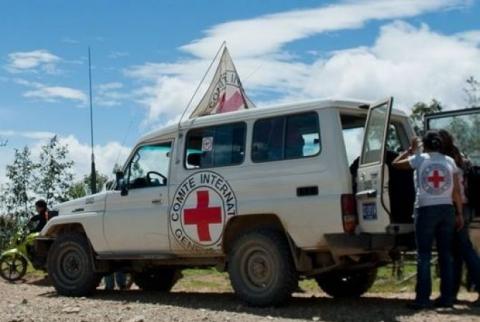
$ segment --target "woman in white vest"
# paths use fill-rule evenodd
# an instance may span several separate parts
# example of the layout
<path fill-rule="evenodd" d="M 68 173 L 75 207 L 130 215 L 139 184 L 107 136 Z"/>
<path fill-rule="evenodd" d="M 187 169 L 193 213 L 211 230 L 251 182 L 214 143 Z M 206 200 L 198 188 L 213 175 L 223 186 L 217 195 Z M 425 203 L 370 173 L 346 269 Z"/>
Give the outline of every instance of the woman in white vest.
<path fill-rule="evenodd" d="M 434 240 L 436 241 L 440 267 L 441 283 L 441 296 L 433 303 L 438 307 L 453 307 L 453 264 L 451 252 L 455 227 L 459 229 L 463 226 L 462 201 L 459 176 L 459 171 L 453 159 L 442 154 L 442 139 L 437 131 L 429 131 L 423 138 L 423 154 L 417 151 L 418 146 L 417 139 L 413 140 L 410 148 L 405 152 L 399 155 L 393 162 L 393 166 L 399 169 L 414 169 L 416 194 L 415 209 L 415 226 L 417 250 L 417 274 L 416 299 L 409 307 L 416 309 L 425 309 L 431 306 L 430 297 L 432 288 L 430 266 L 432 249 Z"/>

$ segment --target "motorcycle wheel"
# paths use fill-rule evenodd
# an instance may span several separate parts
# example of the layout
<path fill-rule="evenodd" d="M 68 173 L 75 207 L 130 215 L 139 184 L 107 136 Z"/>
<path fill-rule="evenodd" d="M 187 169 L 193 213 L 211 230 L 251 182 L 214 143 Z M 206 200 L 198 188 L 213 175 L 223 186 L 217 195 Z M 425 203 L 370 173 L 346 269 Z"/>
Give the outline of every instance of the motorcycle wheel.
<path fill-rule="evenodd" d="M 27 271 L 28 262 L 25 258 L 18 254 L 10 254 L 5 256 L 0 259 L 0 276 L 6 280 L 10 282 L 18 281 L 24 277 Z"/>

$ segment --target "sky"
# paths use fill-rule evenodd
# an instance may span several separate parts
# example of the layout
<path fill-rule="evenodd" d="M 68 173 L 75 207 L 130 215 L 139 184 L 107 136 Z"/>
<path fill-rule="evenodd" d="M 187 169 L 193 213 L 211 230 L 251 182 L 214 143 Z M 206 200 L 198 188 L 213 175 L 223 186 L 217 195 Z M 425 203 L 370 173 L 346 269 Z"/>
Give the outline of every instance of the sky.
<path fill-rule="evenodd" d="M 288 0 L 198 1 L 31 1 L 0 1 L 0 142 L 8 140 L 7 146 L 0 148 L 0 185 L 5 179 L 5 165 L 11 162 L 14 150 L 28 145 L 36 158 L 43 143 L 55 134 L 69 147 L 70 156 L 75 162 L 75 174 L 78 179 L 89 171 L 90 155 L 90 137 L 88 99 L 88 46 L 92 47 L 92 61 L 95 146 L 97 168 L 103 173 L 110 174 L 115 163 L 122 163 L 139 137 L 176 120 L 184 109 L 222 42 L 226 42 L 247 93 L 259 108 L 263 106 L 331 97 L 377 100 L 394 95 L 396 107 L 408 111 L 414 103 L 435 98 L 441 101 L 448 110 L 465 107 L 464 85 L 470 75 L 480 78 L 480 0 L 434 0 L 292 1 Z M 208 84 L 201 87 L 199 96 Z"/>

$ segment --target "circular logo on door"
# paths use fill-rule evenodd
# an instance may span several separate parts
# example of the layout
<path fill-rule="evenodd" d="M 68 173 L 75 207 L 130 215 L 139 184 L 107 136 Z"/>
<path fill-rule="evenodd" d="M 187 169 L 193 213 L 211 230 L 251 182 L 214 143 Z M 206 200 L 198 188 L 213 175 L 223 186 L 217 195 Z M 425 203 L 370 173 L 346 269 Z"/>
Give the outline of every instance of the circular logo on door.
<path fill-rule="evenodd" d="M 237 214 L 237 203 L 235 195 L 229 183 L 221 176 L 217 173 L 210 171 L 201 171 L 193 174 L 186 178 L 178 187 L 174 195 L 170 209 L 169 218 L 171 231 L 176 241 L 185 248 L 189 249 L 202 248 L 216 248 L 220 246 L 222 240 L 223 230 L 226 222 L 229 218 Z"/>

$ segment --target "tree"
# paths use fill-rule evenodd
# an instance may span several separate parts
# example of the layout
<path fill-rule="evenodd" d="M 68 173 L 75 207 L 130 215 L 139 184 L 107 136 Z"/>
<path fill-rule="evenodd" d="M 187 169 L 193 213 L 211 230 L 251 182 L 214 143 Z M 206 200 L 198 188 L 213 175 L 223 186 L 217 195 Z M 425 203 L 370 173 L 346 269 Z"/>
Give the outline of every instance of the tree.
<path fill-rule="evenodd" d="M 15 149 L 14 158 L 12 164 L 6 166 L 6 173 L 7 181 L 0 196 L 3 207 L 6 212 L 18 216 L 27 216 L 33 206 L 34 196 L 32 192 L 35 182 L 35 172 L 38 167 L 31 159 L 31 150 L 26 146 L 21 150 Z"/>
<path fill-rule="evenodd" d="M 424 102 L 418 102 L 412 107 L 412 111 L 410 117 L 413 126 L 417 134 L 421 134 L 423 130 L 423 126 L 424 116 L 428 114 L 436 113 L 442 111 L 443 107 L 439 101 L 435 99 L 431 99 L 433 100 L 428 104 Z"/>
<path fill-rule="evenodd" d="M 477 80 L 472 76 L 471 76 L 466 80 L 466 84 L 463 90 L 466 96 L 465 101 L 466 99 L 467 107 L 471 108 L 480 106 L 480 82 Z"/>
<path fill-rule="evenodd" d="M 75 199 L 83 197 L 90 193 L 91 174 L 89 175 L 84 175 L 83 179 L 73 184 L 69 190 L 68 195 L 71 199 Z M 108 176 L 101 174 L 96 171 L 96 185 L 97 191 L 101 191 L 103 187 L 108 181 Z"/>
<path fill-rule="evenodd" d="M 38 178 L 36 182 L 36 191 L 39 195 L 43 196 L 48 205 L 50 206 L 56 203 L 67 201 L 69 197 L 68 193 L 73 183 L 73 178 L 72 169 L 74 162 L 68 159 L 68 152 L 67 145 L 62 145 L 55 135 L 49 142 L 41 147 L 41 152 L 39 157 Z"/>

